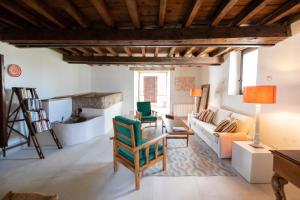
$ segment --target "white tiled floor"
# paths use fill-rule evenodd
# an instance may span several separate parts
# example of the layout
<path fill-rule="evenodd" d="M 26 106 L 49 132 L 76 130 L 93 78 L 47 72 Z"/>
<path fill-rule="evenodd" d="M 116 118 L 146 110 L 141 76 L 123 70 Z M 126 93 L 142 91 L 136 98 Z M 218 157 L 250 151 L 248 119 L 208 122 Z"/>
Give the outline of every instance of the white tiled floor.
<path fill-rule="evenodd" d="M 114 175 L 112 165 L 112 144 L 107 135 L 97 139 L 84 144 L 64 148 L 63 150 L 58 150 L 53 147 L 43 147 L 46 158 L 43 160 L 35 159 L 37 153 L 32 149 L 26 149 L 10 155 L 5 159 L 0 159 L 0 198 L 5 195 L 8 191 L 27 192 L 40 192 L 52 194 L 54 193 L 59 194 L 60 198 L 64 200 L 128 199 L 141 199 L 146 200 L 155 199 L 160 199 L 164 200 L 171 199 L 208 200 L 206 199 L 219 200 L 217 199 L 244 200 L 248 199 L 263 200 L 274 199 L 270 184 L 249 184 L 242 178 L 238 176 L 234 177 L 217 176 L 205 177 L 197 177 L 193 176 L 189 177 L 143 177 L 140 191 L 134 191 L 134 178 L 132 172 L 121 166 L 118 172 Z M 286 188 L 288 200 L 300 200 L 300 190 L 290 184 Z"/>

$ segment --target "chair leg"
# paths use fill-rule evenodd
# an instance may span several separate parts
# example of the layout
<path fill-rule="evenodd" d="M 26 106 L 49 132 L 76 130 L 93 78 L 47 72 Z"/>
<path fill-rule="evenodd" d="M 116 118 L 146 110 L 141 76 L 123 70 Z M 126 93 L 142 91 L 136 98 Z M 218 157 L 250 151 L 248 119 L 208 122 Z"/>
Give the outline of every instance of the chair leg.
<path fill-rule="evenodd" d="M 167 154 L 166 156 L 167 152 L 166 148 L 167 144 L 167 140 L 165 137 L 163 140 L 163 171 L 167 170 L 166 169 L 167 161 Z"/>
<path fill-rule="evenodd" d="M 119 165 L 115 158 L 114 159 L 113 163 L 114 167 L 114 172 L 117 172 L 119 167 Z"/>
<path fill-rule="evenodd" d="M 141 173 L 140 172 L 136 170 L 135 173 L 135 186 L 136 190 L 139 190 L 140 189 L 140 185 Z"/>

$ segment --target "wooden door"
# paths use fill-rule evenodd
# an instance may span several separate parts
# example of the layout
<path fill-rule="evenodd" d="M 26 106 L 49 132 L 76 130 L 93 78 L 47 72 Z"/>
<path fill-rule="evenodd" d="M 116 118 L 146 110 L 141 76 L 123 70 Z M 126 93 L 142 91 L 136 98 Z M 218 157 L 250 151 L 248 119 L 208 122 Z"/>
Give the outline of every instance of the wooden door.
<path fill-rule="evenodd" d="M 1 104 L 0 109 L 0 147 L 2 147 L 6 146 L 6 116 L 6 106 L 5 95 L 4 78 L 4 56 L 0 54 L 0 68 L 1 66 L 0 73 L 0 100 Z"/>
<path fill-rule="evenodd" d="M 152 103 L 156 103 L 157 101 L 157 77 L 155 76 L 145 76 L 144 79 L 144 100 L 146 101 L 150 101 Z"/>

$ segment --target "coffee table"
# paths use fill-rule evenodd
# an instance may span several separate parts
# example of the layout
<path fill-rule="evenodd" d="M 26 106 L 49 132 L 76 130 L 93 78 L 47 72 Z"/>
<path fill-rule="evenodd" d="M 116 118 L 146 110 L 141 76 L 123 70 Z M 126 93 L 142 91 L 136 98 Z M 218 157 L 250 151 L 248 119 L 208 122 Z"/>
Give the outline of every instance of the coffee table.
<path fill-rule="evenodd" d="M 192 135 L 193 135 L 193 131 L 186 125 L 180 117 L 176 117 L 171 118 L 164 116 L 162 116 L 162 134 L 164 131 L 168 134 L 167 139 L 186 139 L 186 143 L 188 147 L 189 136 Z M 187 129 L 186 131 L 181 131 L 175 132 L 173 129 L 173 127 L 183 127 Z"/>

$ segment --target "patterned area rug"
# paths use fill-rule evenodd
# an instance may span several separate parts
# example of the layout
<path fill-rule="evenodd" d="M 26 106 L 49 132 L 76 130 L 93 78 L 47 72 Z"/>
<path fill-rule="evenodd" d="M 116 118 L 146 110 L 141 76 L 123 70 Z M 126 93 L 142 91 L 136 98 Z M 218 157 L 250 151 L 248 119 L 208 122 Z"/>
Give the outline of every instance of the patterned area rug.
<path fill-rule="evenodd" d="M 194 135 L 190 137 L 188 148 L 186 145 L 186 140 L 176 139 L 172 139 L 168 140 L 167 155 L 167 170 L 162 171 L 162 164 L 160 163 L 148 169 L 144 172 L 144 176 L 235 176 L 235 173 L 228 159 L 227 160 L 219 159 L 216 154 L 198 135 Z"/>

